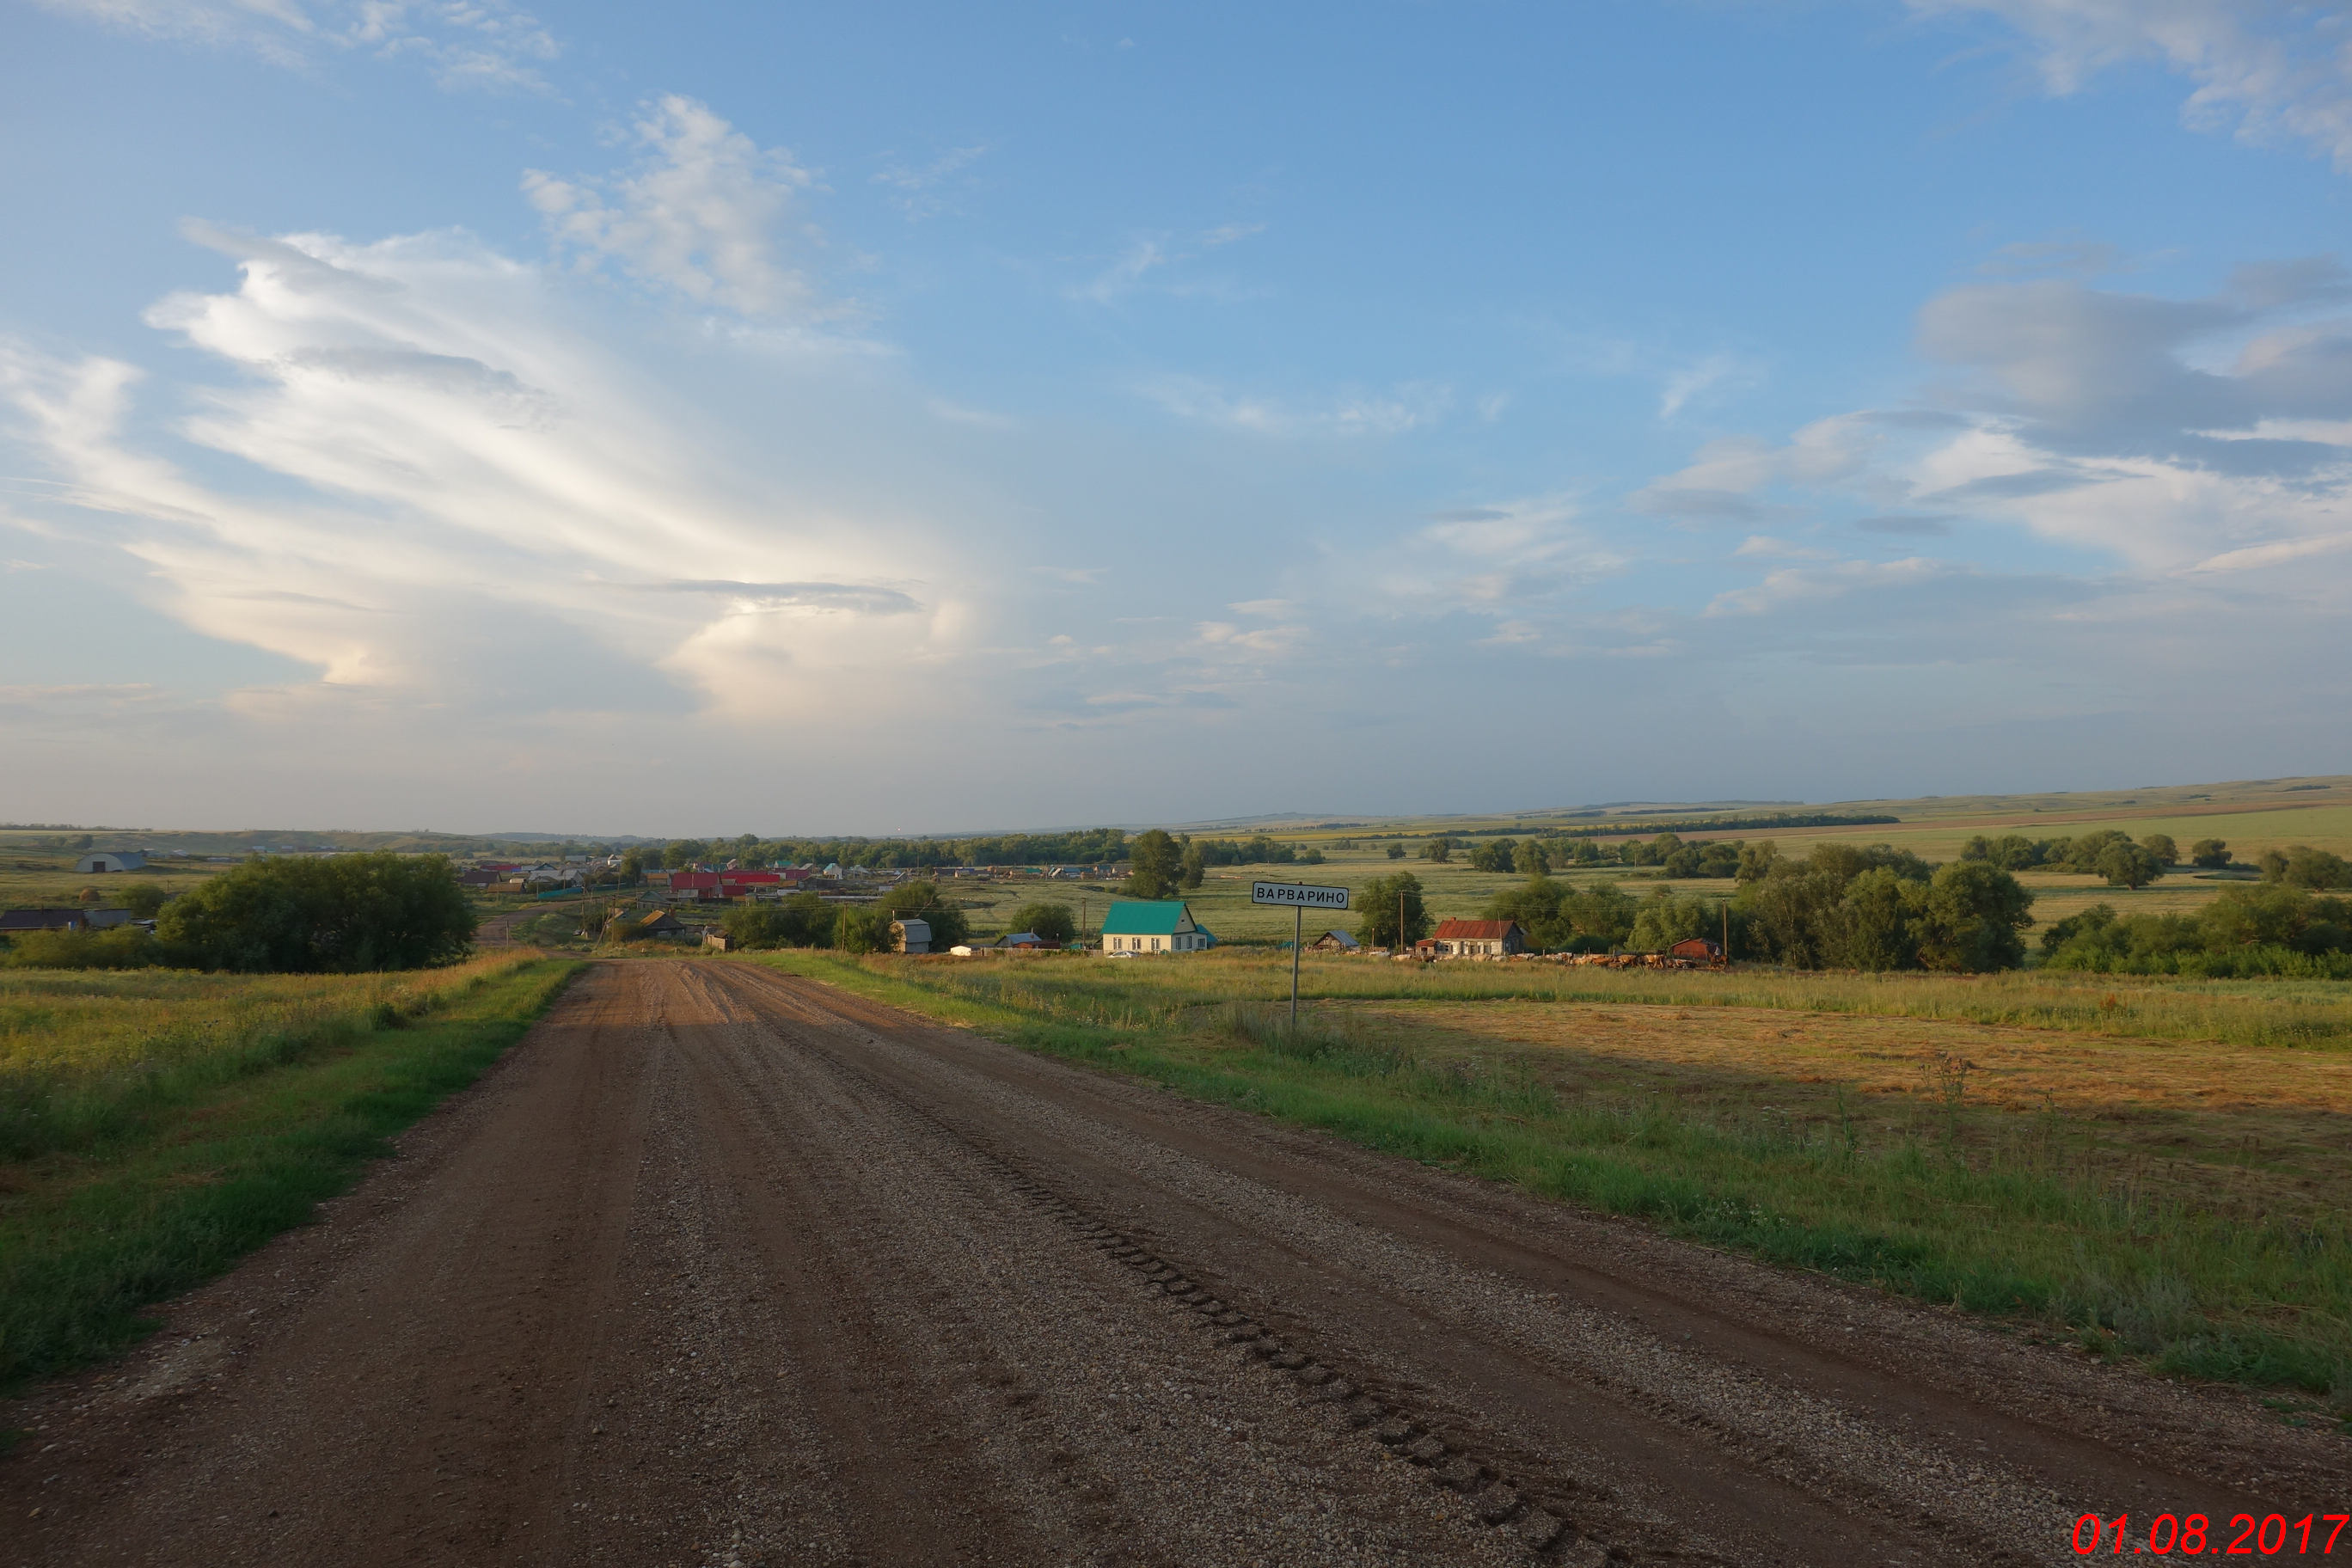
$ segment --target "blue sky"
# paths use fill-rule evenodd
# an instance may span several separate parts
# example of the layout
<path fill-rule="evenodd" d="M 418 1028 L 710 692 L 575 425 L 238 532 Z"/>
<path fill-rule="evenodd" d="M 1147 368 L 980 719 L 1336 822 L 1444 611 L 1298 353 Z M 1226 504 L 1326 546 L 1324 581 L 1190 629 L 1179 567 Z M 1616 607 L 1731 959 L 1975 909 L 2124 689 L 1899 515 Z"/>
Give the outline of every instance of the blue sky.
<path fill-rule="evenodd" d="M 1623 798 L 1838 798 L 2352 770 L 2345 632 L 2352 553 L 2352 278 L 2343 267 L 2352 153 L 2352 24 L 2342 6 L 2186 0 L 1985 0 L 1341 6 L 574 7 L 287 0 L 0 0 L 0 200 L 14 241 L 0 252 L 0 811 L 8 819 L 658 832 L 943 829 L 1309 811 L 1471 811 Z"/>

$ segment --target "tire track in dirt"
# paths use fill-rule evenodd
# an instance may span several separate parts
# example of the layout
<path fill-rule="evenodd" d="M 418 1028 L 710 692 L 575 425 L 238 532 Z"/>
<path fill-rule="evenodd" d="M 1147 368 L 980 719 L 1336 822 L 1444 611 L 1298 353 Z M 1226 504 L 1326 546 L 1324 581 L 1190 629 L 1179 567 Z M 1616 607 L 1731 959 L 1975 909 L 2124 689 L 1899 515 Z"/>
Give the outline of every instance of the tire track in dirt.
<path fill-rule="evenodd" d="M 1582 1474 L 1618 1472 L 1623 1489 L 1743 1556 L 1777 1532 L 1767 1561 L 1839 1551 L 1836 1528 L 1814 1529 L 1765 1486 L 1740 1499 L 1742 1474 L 1783 1477 L 1814 1501 L 1883 1519 L 1927 1560 L 1964 1548 L 1970 1561 L 2063 1561 L 2064 1530 L 2078 1511 L 2305 1511 L 2341 1491 L 2345 1446 L 2332 1436 L 2281 1429 L 2243 1397 L 2076 1363 L 1904 1303 L 1724 1258 L 1228 1112 L 984 1044 L 837 991 L 744 967 L 734 983 L 899 1091 L 1048 1183 L 1125 1205 L 1125 1217 L 1195 1275 L 1218 1266 L 1265 1317 L 1334 1327 L 1309 1304 L 1337 1294 L 1349 1303 L 1338 1331 L 1361 1340 L 1370 1321 L 1391 1313 L 1428 1336 L 1391 1373 L 1419 1364 L 1432 1399 L 1485 1387 L 1463 1416 L 1486 1422 L 1536 1387 L 1558 1415 L 1539 1449 L 1576 1448 L 1579 1426 L 1602 1418 L 1612 1452 Z M 1624 1264 L 1667 1263 L 1651 1285 L 1631 1287 L 1595 1264 L 1610 1253 Z M 1683 1428 L 1629 1466 L 1610 1463 L 1643 1447 L 1643 1414 Z M 1854 1561 L 1902 1561 L 1898 1543 L 1846 1545 Z M 1617 1415 L 1579 1408 L 1595 1390 L 1618 1402 Z M 1679 1471 L 1688 1482 L 1675 1498 L 1654 1483 Z"/>
<path fill-rule="evenodd" d="M 2047 1563 L 2072 1559 L 2052 1530 L 2074 1507 L 2200 1506 L 2254 1478 L 2275 1510 L 2341 1478 L 2341 1447 L 2247 1420 L 2228 1402 L 2034 1356 L 1933 1313 L 1770 1270 L 1003 1047 L 748 963 L 599 963 L 485 1080 L 419 1127 L 359 1192 L 170 1310 L 167 1331 L 121 1366 L 52 1385 L 0 1415 L 35 1432 L 0 1468 L 0 1563 L 824 1564 L 935 1563 L 1198 1564 Z"/>

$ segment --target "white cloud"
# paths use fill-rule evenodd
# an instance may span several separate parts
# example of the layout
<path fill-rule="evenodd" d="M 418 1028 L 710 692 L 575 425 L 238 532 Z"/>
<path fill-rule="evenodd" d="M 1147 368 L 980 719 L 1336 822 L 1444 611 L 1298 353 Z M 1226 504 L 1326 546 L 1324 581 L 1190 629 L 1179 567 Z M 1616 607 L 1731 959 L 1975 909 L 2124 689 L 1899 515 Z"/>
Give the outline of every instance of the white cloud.
<path fill-rule="evenodd" d="M 538 68 L 558 57 L 559 46 L 546 28 L 529 14 L 497 0 L 37 0 L 50 10 L 152 37 L 248 48 L 280 64 L 301 68 L 339 53 L 367 53 L 384 59 L 419 61 L 446 88 L 547 89 Z"/>
<path fill-rule="evenodd" d="M 2293 559 L 2333 563 L 2333 550 L 2305 543 L 2337 537 L 2352 511 L 2352 452 L 2334 437 L 2352 425 L 2352 319 L 2327 314 L 2345 301 L 2346 279 L 2333 265 L 2305 263 L 2243 270 L 2221 294 L 2179 300 L 2104 290 L 2063 279 L 1966 286 L 1930 300 L 1920 314 L 1920 348 L 1955 375 L 1935 390 L 1943 408 L 1858 412 L 1812 423 L 1782 446 L 1744 437 L 1710 444 L 1689 467 L 1635 493 L 1638 510 L 1743 521 L 1857 500 L 1877 511 L 1855 526 L 1879 532 L 1943 532 L 1958 514 L 2013 521 L 2047 539 L 2103 552 L 2141 573 L 2217 572 Z"/>
<path fill-rule="evenodd" d="M 522 187 L 560 245 L 576 252 L 584 266 L 610 258 L 635 278 L 669 289 L 694 301 L 758 315 L 809 311 L 815 299 L 808 280 L 782 258 L 778 234 L 797 192 L 813 184 L 813 176 L 782 150 L 763 150 L 698 100 L 672 94 L 648 105 L 634 130 L 646 156 L 635 169 L 606 182 L 568 182 L 536 169 L 526 174 Z"/>
<path fill-rule="evenodd" d="M 1858 592 L 1913 587 L 1950 574 L 1956 570 L 1947 563 L 1916 557 L 1885 563 L 1846 561 L 1825 566 L 1786 567 L 1773 570 L 1757 585 L 1719 595 L 1707 607 L 1707 616 L 1756 615 L 1803 605 L 1812 605 Z"/>
<path fill-rule="evenodd" d="M 1720 353 L 1709 355 L 1668 375 L 1660 400 L 1659 417 L 1669 420 L 1682 412 L 1692 401 L 1718 387 L 1752 382 L 1758 374 L 1754 367 L 1734 356 Z"/>
<path fill-rule="evenodd" d="M 1424 615 L 1464 613 L 1524 622 L 1537 610 L 1557 611 L 1570 591 L 1623 569 L 1627 557 L 1583 524 L 1578 504 L 1568 496 L 1541 495 L 1452 510 L 1388 546 L 1351 558 L 1337 579 L 1341 595 L 1398 611 Z"/>
<path fill-rule="evenodd" d="M 1353 437 L 1401 436 L 1441 421 L 1453 404 L 1450 387 L 1406 383 L 1380 395 L 1351 390 L 1318 403 L 1306 405 L 1252 395 L 1230 393 L 1202 378 L 1167 375 L 1145 384 L 1142 395 L 1170 413 L 1187 419 L 1264 436 L 1286 437 Z"/>
<path fill-rule="evenodd" d="M 921 166 L 895 163 L 887 164 L 871 177 L 872 183 L 888 188 L 895 202 L 909 219 L 918 220 L 940 215 L 950 206 L 941 190 L 991 151 L 983 144 L 954 148 Z"/>
<path fill-rule="evenodd" d="M 2300 141 L 2328 155 L 2339 170 L 2352 173 L 2352 42 L 2341 5 L 2273 0 L 1907 0 L 1913 11 L 1920 15 L 1989 14 L 2001 18 L 2031 39 L 2042 81 L 2053 95 L 2072 94 L 2103 70 L 2126 63 L 2154 62 L 2185 76 L 2197 85 L 2182 109 L 2184 121 L 2200 130 L 2231 129 L 2249 141 Z"/>
<path fill-rule="evenodd" d="M 111 358 L 59 359 L 0 344 L 0 396 L 23 446 L 67 481 L 53 523 L 122 551 L 158 605 L 207 636 L 269 649 L 320 671 L 317 689 L 248 701 L 248 711 L 310 714 L 330 692 L 378 693 L 415 711 L 713 709 L 735 714 L 803 715 L 853 710 L 873 688 L 962 642 L 984 577 L 957 562 L 952 532 L 885 494 L 862 512 L 818 499 L 833 484 L 824 467 L 802 458 L 784 484 L 742 466 L 774 437 L 741 430 L 727 389 L 695 384 L 730 373 L 723 345 L 684 374 L 615 357 L 542 272 L 448 233 L 359 244 L 315 235 L 258 240 L 208 234 L 238 258 L 244 280 L 233 292 L 171 296 L 149 318 L 234 374 L 224 386 L 193 392 L 175 436 L 205 455 L 187 463 L 137 415 L 142 373 Z M 775 405 L 811 420 L 825 404 L 872 394 L 821 356 L 799 371 L 763 353 L 756 365 Z M 909 396 L 898 416 L 912 426 L 925 417 Z"/>
<path fill-rule="evenodd" d="M 1867 412 L 1826 417 L 1804 426 L 1788 442 L 1778 447 L 1753 437 L 1729 437 L 1708 443 L 1692 464 L 1636 491 L 1629 500 L 1636 511 L 1702 521 L 1753 521 L 1773 510 L 1757 493 L 1777 484 L 1813 488 L 1832 484 L 1860 472 L 1890 436 L 1885 418 Z"/>

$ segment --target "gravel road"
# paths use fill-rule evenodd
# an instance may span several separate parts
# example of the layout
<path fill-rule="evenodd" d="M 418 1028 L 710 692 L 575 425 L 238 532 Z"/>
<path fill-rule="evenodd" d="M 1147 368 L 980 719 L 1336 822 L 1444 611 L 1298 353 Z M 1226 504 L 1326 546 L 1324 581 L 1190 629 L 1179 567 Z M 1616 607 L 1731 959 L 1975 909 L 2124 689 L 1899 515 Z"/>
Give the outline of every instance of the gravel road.
<path fill-rule="evenodd" d="M 46 1388 L 0 1415 L 29 1434 L 0 1468 L 0 1561 L 28 1563 L 1061 1564 L 2061 1563 L 2078 1514 L 2301 1514 L 2352 1506 L 2352 1443 L 2282 1425 L 2250 1399 L 2108 1368 L 1930 1310 L 1672 1243 L 1610 1221 L 1039 1058 L 740 961 L 600 963 L 488 1078 L 419 1127 L 358 1192 L 169 1311 L 167 1331 L 116 1367 Z"/>

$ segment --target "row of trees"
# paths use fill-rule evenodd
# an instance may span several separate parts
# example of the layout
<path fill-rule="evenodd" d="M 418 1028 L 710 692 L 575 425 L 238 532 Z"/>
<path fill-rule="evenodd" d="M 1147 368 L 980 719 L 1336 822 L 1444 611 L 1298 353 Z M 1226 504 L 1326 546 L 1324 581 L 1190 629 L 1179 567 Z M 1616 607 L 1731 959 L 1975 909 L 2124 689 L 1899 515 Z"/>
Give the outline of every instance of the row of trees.
<path fill-rule="evenodd" d="M 1536 946 L 1549 952 L 1602 952 L 1622 947 L 1655 951 L 1686 938 L 1728 931 L 1736 952 L 1803 968 L 1994 970 L 2021 963 L 2032 896 L 2008 871 L 1977 861 L 1933 867 L 1907 850 L 1822 845 L 1803 859 L 1783 858 L 1773 846 L 1748 847 L 1737 862 L 1739 892 L 1727 901 L 1659 889 L 1649 899 L 1637 899 L 1615 883 L 1558 881 L 1540 869 L 1488 900 L 1485 918 L 1516 920 Z M 1376 879 L 1363 889 L 1360 941 L 1393 949 L 1418 940 L 1429 931 L 1421 883 L 1410 871 Z"/>
<path fill-rule="evenodd" d="M 2280 975 L 2352 978 L 2352 898 L 2320 896 L 2280 879 L 2263 886 L 2228 888 L 2196 914 L 2120 914 L 2105 903 L 2053 923 L 2040 938 L 2044 963 L 2050 968 L 2137 973 L 2169 973 L 2217 978 Z"/>
<path fill-rule="evenodd" d="M 1282 844 L 1262 834 L 1246 840 L 1199 839 L 1155 828 L 1141 833 L 1126 848 L 1131 874 L 1123 890 L 1135 899 L 1163 900 L 1202 886 L 1209 867 L 1261 864 L 1320 866 L 1325 858 L 1321 849 Z"/>
<path fill-rule="evenodd" d="M 2101 875 L 2113 886 L 2135 889 L 2148 885 L 2182 862 L 2176 840 L 2169 834 L 2151 833 L 2136 841 L 2121 831 L 2105 829 L 2074 837 L 2035 839 L 2014 834 L 1992 839 L 1980 835 L 1969 840 L 1962 849 L 1961 861 L 1988 864 L 2007 871 L 2038 869 Z M 2192 847 L 2193 864 L 2218 868 L 2230 863 L 2230 850 L 2220 840 L 2205 839 Z"/>
<path fill-rule="evenodd" d="M 955 866 L 1001 866 L 1111 863 L 1126 858 L 1127 837 L 1119 828 L 1100 828 L 1048 834 L 1022 834 L 956 838 L 875 839 L 857 837 L 765 839 L 748 834 L 733 838 L 677 839 L 661 846 L 641 846 L 625 853 L 644 868 L 676 869 L 733 859 L 745 864 L 837 864 L 867 868 L 915 869 Z"/>
<path fill-rule="evenodd" d="M 37 932 L 16 938 L 8 954 L 11 965 L 124 967 L 155 965 L 241 972 L 344 973 L 415 968 L 455 961 L 469 952 L 476 927 L 474 910 L 446 856 L 378 853 L 251 859 L 164 903 L 159 891 L 139 900 L 158 910 L 154 934 L 129 925 L 99 933 Z"/>
<path fill-rule="evenodd" d="M 740 949 L 833 948 L 853 952 L 886 952 L 893 946 L 891 921 L 918 917 L 929 925 L 935 950 L 966 942 L 971 932 L 965 910 L 946 903 L 935 883 L 913 882 L 895 887 L 871 906 L 832 905 L 813 892 L 794 893 L 779 901 L 740 905 L 729 910 L 720 922 L 732 945 Z M 1040 900 L 1024 906 L 1013 914 L 1013 931 L 1031 931 L 1051 944 L 1063 945 L 1077 935 L 1077 919 L 1066 903 Z M 642 923 L 614 931 L 615 940 L 626 941 Z"/>

